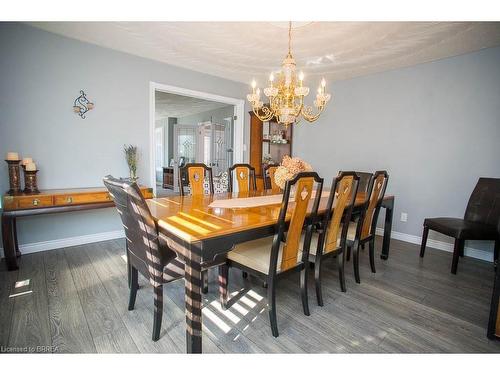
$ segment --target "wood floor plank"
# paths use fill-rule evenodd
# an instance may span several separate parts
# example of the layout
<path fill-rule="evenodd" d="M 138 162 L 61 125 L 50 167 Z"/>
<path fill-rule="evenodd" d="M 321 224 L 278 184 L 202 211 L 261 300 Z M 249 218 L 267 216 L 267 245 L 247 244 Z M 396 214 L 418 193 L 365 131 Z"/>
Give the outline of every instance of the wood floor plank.
<path fill-rule="evenodd" d="M 47 289 L 45 281 L 45 274 L 43 258 L 43 253 L 36 253 L 28 256 L 24 256 L 19 259 L 19 265 L 18 280 L 30 280 L 30 285 L 22 289 L 32 292 L 14 297 L 14 305 L 12 315 L 12 323 L 9 339 L 9 346 L 16 348 L 27 348 L 32 351 L 36 351 L 51 352 L 51 339 L 49 326 L 48 303 Z"/>
<path fill-rule="evenodd" d="M 104 286 L 100 280 L 95 270 L 91 261 L 85 251 L 85 245 L 65 250 L 65 256 L 70 267 L 74 283 L 78 291 L 78 295 L 92 336 L 98 350 L 99 351 L 98 343 L 99 339 L 114 343 L 118 352 L 127 353 L 138 352 L 138 349 L 127 330 L 118 312 L 112 304 Z"/>
<path fill-rule="evenodd" d="M 302 311 L 297 275 L 291 275 L 279 281 L 277 291 L 278 338 L 272 337 L 267 310 L 266 290 L 255 278 L 243 279 L 239 270 L 230 270 L 229 284 L 234 303 L 225 311 L 218 302 L 216 269 L 209 271 L 209 293 L 203 296 L 203 352 L 230 353 L 473 353 L 500 352 L 500 343 L 486 340 L 486 325 L 493 280 L 493 267 L 488 263 L 465 257 L 461 258 L 457 275 L 450 275 L 451 254 L 429 248 L 423 261 L 418 257 L 418 246 L 395 240 L 391 241 L 391 253 L 388 261 L 379 260 L 381 241 L 377 238 L 376 274 L 371 273 L 367 250 L 361 252 L 361 285 L 354 282 L 352 262 L 346 263 L 347 293 L 340 292 L 335 259 L 324 263 L 323 294 L 325 304 L 322 308 L 316 305 L 313 275 L 309 279 L 309 297 L 311 316 L 305 316 Z M 100 353 L 132 352 L 169 353 L 185 352 L 184 281 L 180 280 L 164 286 L 164 314 L 160 340 L 154 344 L 151 339 L 153 308 L 152 288 L 142 276 L 135 310 L 127 311 L 128 297 L 127 273 L 124 258 L 124 240 L 120 239 L 38 254 L 26 255 L 21 258 L 21 274 L 0 272 L 0 304 L 7 307 L 0 311 L 0 343 L 7 341 L 9 345 L 43 345 L 50 342 L 68 352 L 96 351 Z M 34 278 L 37 294 L 23 300 L 23 296 L 9 300 L 5 279 L 13 280 L 22 278 Z"/>
<path fill-rule="evenodd" d="M 0 306 L 1 304 L 0 313 L 0 346 L 8 346 L 9 338 L 12 324 L 11 324 L 15 298 L 9 298 L 15 282 L 18 276 L 18 270 L 12 271 L 10 272 L 6 270 L 5 260 L 0 260 Z"/>
<path fill-rule="evenodd" d="M 49 319 L 52 343 L 58 353 L 91 353 L 96 352 L 96 348 L 94 344 L 76 288 L 63 249 L 44 252 L 44 257 L 46 281 L 48 293 Z"/>

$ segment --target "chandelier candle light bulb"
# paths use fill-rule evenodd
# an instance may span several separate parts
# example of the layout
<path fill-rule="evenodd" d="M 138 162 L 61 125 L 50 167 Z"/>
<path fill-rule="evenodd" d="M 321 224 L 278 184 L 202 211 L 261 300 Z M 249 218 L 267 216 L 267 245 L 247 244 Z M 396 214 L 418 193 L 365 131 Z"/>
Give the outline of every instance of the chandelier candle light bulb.
<path fill-rule="evenodd" d="M 296 69 L 296 63 L 291 51 L 291 21 L 289 24 L 289 38 L 288 53 L 282 63 L 282 70 L 275 75 L 272 72 L 269 77 L 269 87 L 264 88 L 264 95 L 269 98 L 269 102 L 265 105 L 260 99 L 260 91 L 254 78 L 251 84 L 252 88 L 252 94 L 247 94 L 247 99 L 251 103 L 253 112 L 261 121 L 265 122 L 274 119 L 279 123 L 286 127 L 291 124 L 297 123 L 303 118 L 309 122 L 313 122 L 318 119 L 331 97 L 326 91 L 326 82 L 324 78 L 321 80 L 314 106 L 318 110 L 314 114 L 313 107 L 304 105 L 304 99 L 309 93 L 309 88 L 303 85 L 304 74 L 301 70 L 297 76 Z"/>

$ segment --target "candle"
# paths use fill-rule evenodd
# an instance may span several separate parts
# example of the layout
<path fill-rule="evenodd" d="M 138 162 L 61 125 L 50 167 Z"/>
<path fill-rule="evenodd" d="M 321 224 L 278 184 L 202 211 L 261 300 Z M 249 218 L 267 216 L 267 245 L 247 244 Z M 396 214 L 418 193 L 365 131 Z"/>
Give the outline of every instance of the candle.
<path fill-rule="evenodd" d="M 299 74 L 299 80 L 302 82 L 304 78 L 304 73 L 301 71 Z"/>
<path fill-rule="evenodd" d="M 24 167 L 25 166 L 28 164 L 33 162 L 32 158 L 28 157 L 24 158 L 23 158 L 21 163 Z"/>
<path fill-rule="evenodd" d="M 18 153 L 14 152 L 8 152 L 6 158 L 6 160 L 14 161 L 18 161 L 19 160 L 19 156 Z"/>
<path fill-rule="evenodd" d="M 26 171 L 34 171 L 38 170 L 36 168 L 36 164 L 32 162 L 31 162 L 26 165 Z"/>

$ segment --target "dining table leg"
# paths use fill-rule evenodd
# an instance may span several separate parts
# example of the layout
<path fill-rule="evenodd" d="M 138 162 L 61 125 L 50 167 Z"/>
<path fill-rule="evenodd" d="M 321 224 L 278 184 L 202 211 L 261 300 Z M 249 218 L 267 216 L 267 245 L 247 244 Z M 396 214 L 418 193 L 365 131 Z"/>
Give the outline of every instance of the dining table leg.
<path fill-rule="evenodd" d="M 384 199 L 382 205 L 385 209 L 385 216 L 384 231 L 382 249 L 381 255 L 381 259 L 386 260 L 388 259 L 389 253 L 390 244 L 392 227 L 393 218 L 394 200 L 394 196 L 388 199 Z"/>
<path fill-rule="evenodd" d="M 198 245 L 192 244 L 189 249 L 185 257 L 185 304 L 186 326 L 186 353 L 202 353 L 202 299 L 201 250 Z"/>

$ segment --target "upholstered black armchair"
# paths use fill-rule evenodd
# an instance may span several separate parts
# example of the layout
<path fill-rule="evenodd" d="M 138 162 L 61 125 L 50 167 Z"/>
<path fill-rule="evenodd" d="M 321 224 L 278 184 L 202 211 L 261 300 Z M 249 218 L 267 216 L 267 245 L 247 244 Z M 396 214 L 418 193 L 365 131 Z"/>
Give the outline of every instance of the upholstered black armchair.
<path fill-rule="evenodd" d="M 423 226 L 424 226 L 422 238 L 420 257 L 424 257 L 425 250 L 428 234 L 430 229 L 449 236 L 455 238 L 454 248 L 451 272 L 456 275 L 459 257 L 464 256 L 464 244 L 465 240 L 486 240 L 495 241 L 494 260 L 496 266 L 498 262 L 500 247 L 500 179 L 494 178 L 480 178 L 469 200 L 463 219 L 443 217 L 435 218 L 425 218 Z"/>

